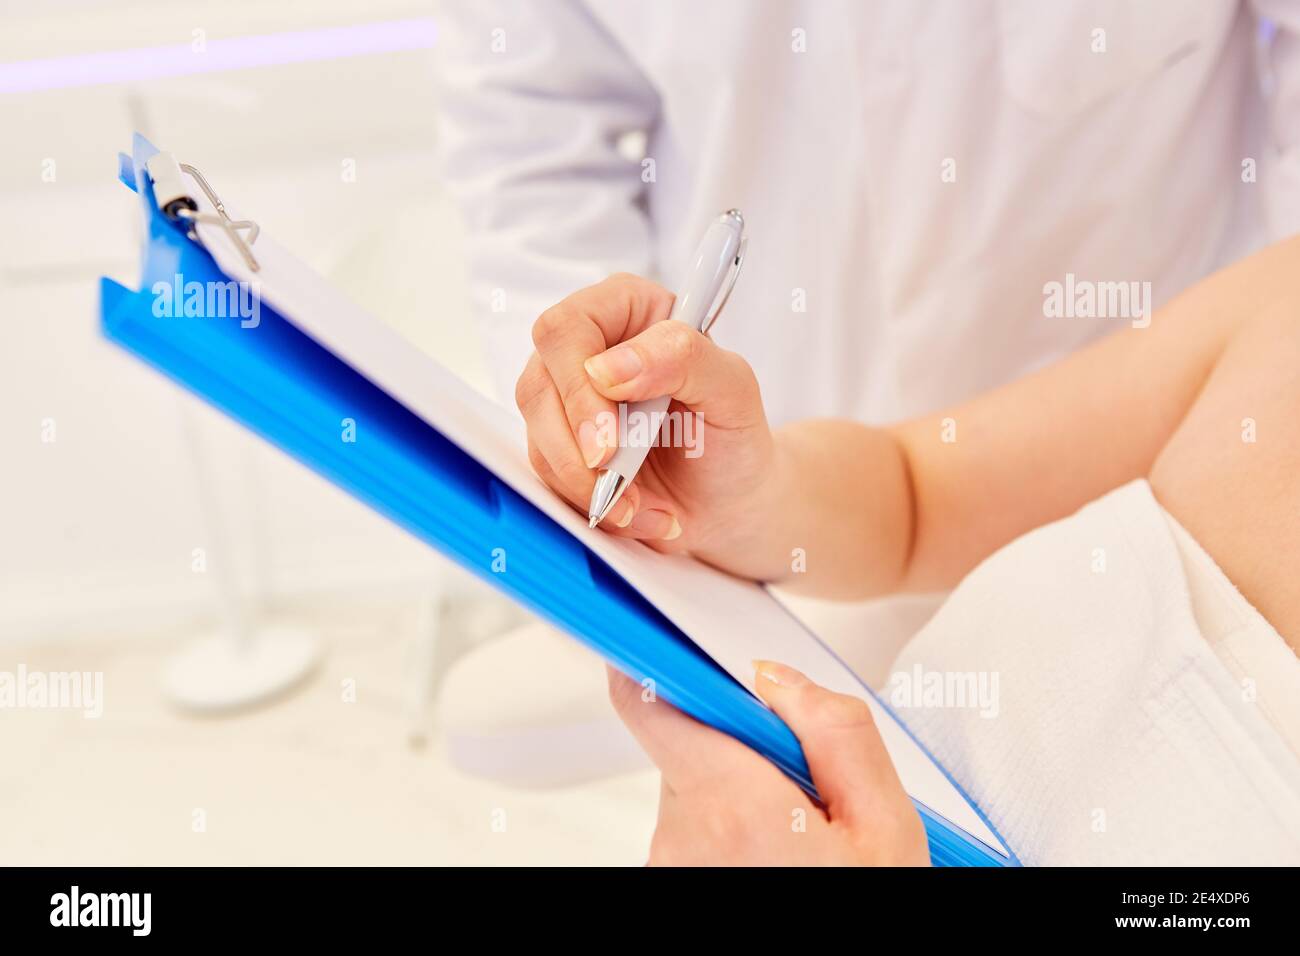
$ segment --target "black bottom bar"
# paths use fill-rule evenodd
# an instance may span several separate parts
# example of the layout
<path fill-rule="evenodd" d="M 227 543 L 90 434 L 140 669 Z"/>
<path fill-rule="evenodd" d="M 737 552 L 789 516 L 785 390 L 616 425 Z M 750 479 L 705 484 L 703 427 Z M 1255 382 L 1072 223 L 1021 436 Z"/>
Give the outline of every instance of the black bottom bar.
<path fill-rule="evenodd" d="M 6 944 L 21 941 L 62 942 L 284 942 L 327 945 L 370 944 L 412 933 L 449 944 L 463 930 L 496 945 L 513 932 L 530 945 L 586 940 L 608 946 L 641 936 L 659 949 L 692 943 L 693 926 L 715 927 L 707 936 L 741 944 L 753 932 L 792 932 L 810 942 L 823 932 L 847 930 L 862 943 L 887 930 L 922 943 L 1000 939 L 1033 929 L 1063 940 L 1127 937 L 1174 941 L 1202 935 L 1232 945 L 1254 931 L 1277 932 L 1293 927 L 1295 870 L 1182 869 L 1146 870 L 804 871 L 522 870 L 362 869 L 31 869 L 6 869 L 0 891 L 0 924 Z"/>

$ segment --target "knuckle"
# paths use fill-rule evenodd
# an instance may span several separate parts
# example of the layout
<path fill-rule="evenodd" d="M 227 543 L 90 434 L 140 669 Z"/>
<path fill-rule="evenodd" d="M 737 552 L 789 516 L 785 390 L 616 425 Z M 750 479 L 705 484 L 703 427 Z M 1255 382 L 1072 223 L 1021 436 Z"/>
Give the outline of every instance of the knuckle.
<path fill-rule="evenodd" d="M 588 393 L 589 386 L 586 380 L 585 372 L 569 378 L 559 390 L 562 403 L 568 411 L 576 411 Z"/>
<path fill-rule="evenodd" d="M 669 356 L 678 362 L 689 363 L 698 353 L 703 336 L 682 322 L 666 321 L 659 324 L 660 332 L 658 333 L 663 347 Z"/>
<path fill-rule="evenodd" d="M 621 291 L 625 291 L 634 298 L 652 306 L 656 310 L 667 310 L 675 299 L 674 293 L 653 280 L 637 274 L 628 272 L 617 272 L 608 277 L 605 282 Z"/>
<path fill-rule="evenodd" d="M 528 458 L 535 472 L 541 475 L 545 475 L 549 470 L 549 465 L 544 457 L 536 445 L 530 443 L 528 451 Z"/>
<path fill-rule="evenodd" d="M 532 337 L 535 347 L 540 351 L 545 352 L 564 340 L 570 321 L 570 317 L 566 311 L 557 305 L 544 310 L 534 323 L 532 330 Z"/>
<path fill-rule="evenodd" d="M 553 465 L 553 469 L 559 479 L 563 484 L 572 489 L 580 489 L 586 486 L 590 494 L 591 471 L 584 464 L 567 457 L 563 461 Z"/>
<path fill-rule="evenodd" d="M 549 385 L 548 375 L 530 363 L 516 382 L 514 398 L 518 409 L 527 417 L 530 409 L 534 407 Z"/>

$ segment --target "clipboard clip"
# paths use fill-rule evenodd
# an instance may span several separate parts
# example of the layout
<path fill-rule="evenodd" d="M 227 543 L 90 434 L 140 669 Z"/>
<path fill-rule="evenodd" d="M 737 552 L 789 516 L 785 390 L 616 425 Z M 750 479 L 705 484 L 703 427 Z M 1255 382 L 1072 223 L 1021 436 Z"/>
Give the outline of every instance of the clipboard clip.
<path fill-rule="evenodd" d="M 170 153 L 158 152 L 145 163 L 147 173 L 153 184 L 154 196 L 160 210 L 172 221 L 187 223 L 189 237 L 197 241 L 198 237 L 195 226 L 200 223 L 216 226 L 224 231 L 251 271 L 256 272 L 261 268 L 250 249 L 260 233 L 259 225 L 250 220 L 233 220 L 220 199 L 199 170 L 190 164 L 178 163 Z M 216 215 L 199 211 L 198 203 L 190 192 L 182 173 L 189 174 L 199 186 L 216 211 Z"/>

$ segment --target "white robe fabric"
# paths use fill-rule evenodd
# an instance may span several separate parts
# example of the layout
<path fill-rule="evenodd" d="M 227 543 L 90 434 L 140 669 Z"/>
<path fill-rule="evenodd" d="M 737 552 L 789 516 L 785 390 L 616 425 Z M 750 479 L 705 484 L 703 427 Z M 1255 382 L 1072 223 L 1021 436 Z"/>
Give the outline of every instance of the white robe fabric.
<path fill-rule="evenodd" d="M 1068 281 L 1149 281 L 1156 306 L 1249 249 L 1300 230 L 1300 4 L 1293 0 L 869 0 L 442 0 L 437 16 L 442 166 L 447 186 L 464 213 L 470 286 L 500 397 L 505 404 L 533 347 L 529 330 L 540 312 L 581 287 L 624 269 L 677 286 L 707 223 L 730 206 L 743 209 L 750 237 L 746 265 L 714 337 L 755 366 L 773 423 L 834 414 L 880 424 L 937 410 L 1012 379 L 1128 323 L 1120 318 L 1047 317 L 1043 286 Z"/>
<path fill-rule="evenodd" d="M 934 617 L 902 651 L 884 696 L 981 808 L 1025 864 L 1034 865 L 1300 864 L 1300 761 L 1287 741 L 1287 718 L 1300 694 L 1300 662 L 1185 531 L 1157 503 L 1145 479 L 1119 488 L 1065 519 L 1028 533 L 987 559 L 964 580 Z M 997 694 L 980 701 L 905 693 L 919 676 L 932 681 L 965 676 Z"/>

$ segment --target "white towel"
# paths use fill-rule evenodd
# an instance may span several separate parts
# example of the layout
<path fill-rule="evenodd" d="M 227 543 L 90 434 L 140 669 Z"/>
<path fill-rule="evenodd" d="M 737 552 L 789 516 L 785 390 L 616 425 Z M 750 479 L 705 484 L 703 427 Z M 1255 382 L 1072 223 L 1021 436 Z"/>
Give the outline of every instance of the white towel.
<path fill-rule="evenodd" d="M 1230 673 L 1199 629 L 1184 567 L 1170 522 L 1144 480 L 1117 489 L 1062 521 L 1035 530 L 1003 548 L 972 571 L 923 630 L 903 650 L 883 695 L 979 805 L 1025 864 L 1054 865 L 1300 864 L 1300 762 L 1258 704 L 1257 688 Z M 1230 586 L 1216 598 L 1253 609 Z M 962 686 L 986 691 L 979 701 L 951 691 Z M 918 676 L 936 691 L 930 698 L 916 692 Z"/>

